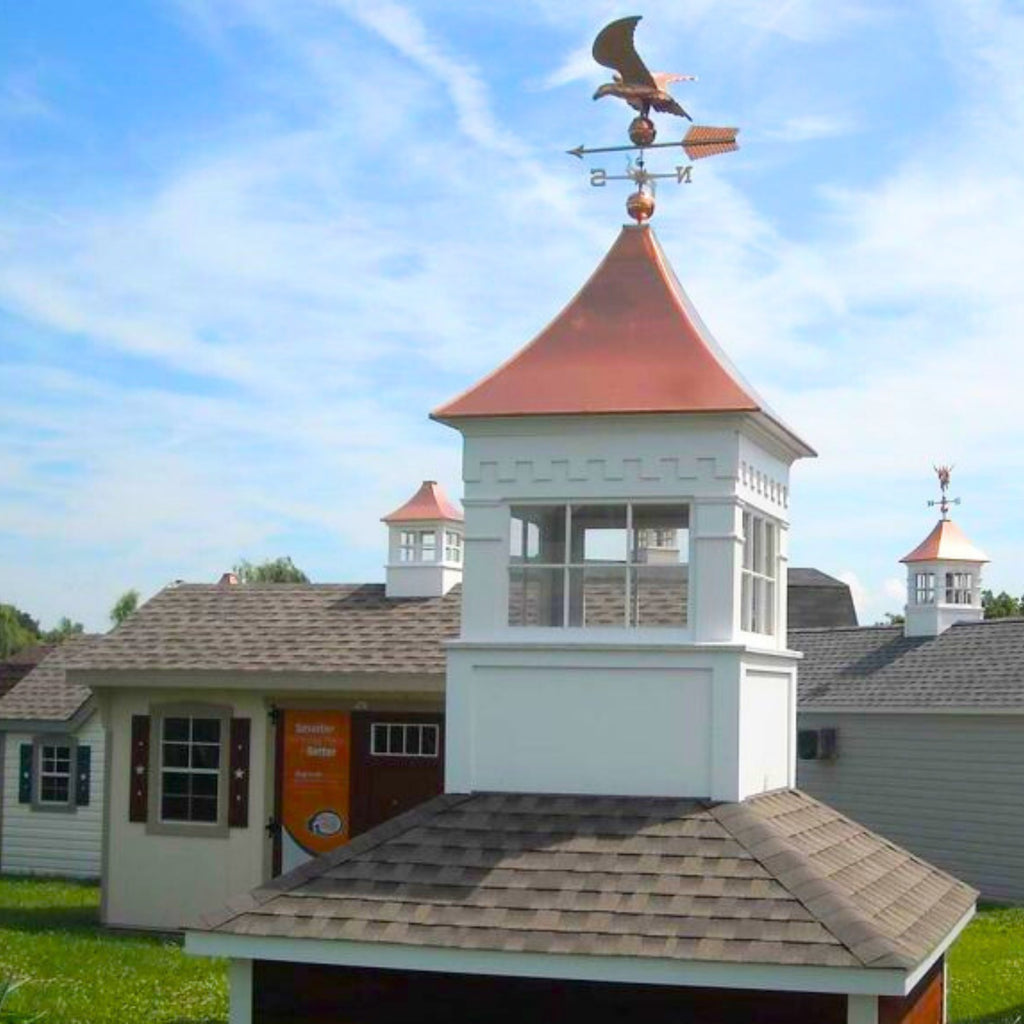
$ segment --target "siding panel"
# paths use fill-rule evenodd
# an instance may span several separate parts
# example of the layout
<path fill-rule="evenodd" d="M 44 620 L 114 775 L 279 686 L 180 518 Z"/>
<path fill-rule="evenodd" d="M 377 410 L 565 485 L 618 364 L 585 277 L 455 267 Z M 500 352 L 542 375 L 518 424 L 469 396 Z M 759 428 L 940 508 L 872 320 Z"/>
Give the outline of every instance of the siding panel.
<path fill-rule="evenodd" d="M 19 772 L 18 759 L 21 743 L 32 743 L 32 734 L 8 733 L 4 749 L 3 784 L 3 831 L 0 837 L 0 872 L 16 874 L 39 874 L 98 879 L 100 872 L 104 761 L 104 737 L 98 713 L 94 713 L 77 732 L 78 742 L 91 746 L 90 800 L 87 806 L 78 807 L 73 813 L 32 811 L 32 806 L 18 803 L 17 783 Z"/>
<path fill-rule="evenodd" d="M 987 898 L 1024 903 L 1024 716 L 800 713 L 799 728 L 838 728 L 838 756 L 834 762 L 798 761 L 796 782 L 803 790 L 980 889 Z"/>

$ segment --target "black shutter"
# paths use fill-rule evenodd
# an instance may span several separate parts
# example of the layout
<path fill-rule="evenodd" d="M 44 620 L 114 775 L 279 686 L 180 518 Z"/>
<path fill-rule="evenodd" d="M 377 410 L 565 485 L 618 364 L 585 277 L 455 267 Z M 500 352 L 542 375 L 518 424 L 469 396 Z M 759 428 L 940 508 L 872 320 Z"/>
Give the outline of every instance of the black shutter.
<path fill-rule="evenodd" d="M 129 822 L 146 822 L 148 815 L 148 787 L 150 732 L 150 717 L 146 715 L 133 715 L 131 721 L 130 791 L 129 808 Z"/>
<path fill-rule="evenodd" d="M 91 747 L 87 745 L 78 745 L 76 757 L 77 761 L 75 781 L 75 806 L 89 806 L 90 798 L 91 766 Z"/>
<path fill-rule="evenodd" d="M 29 744 L 20 744 L 20 764 L 18 790 L 18 803 L 32 803 L 33 775 L 33 746 Z"/>
<path fill-rule="evenodd" d="M 228 816 L 229 827 L 248 827 L 250 740 L 250 718 L 231 718 L 230 729 L 229 780 L 228 793 L 229 797 Z"/>

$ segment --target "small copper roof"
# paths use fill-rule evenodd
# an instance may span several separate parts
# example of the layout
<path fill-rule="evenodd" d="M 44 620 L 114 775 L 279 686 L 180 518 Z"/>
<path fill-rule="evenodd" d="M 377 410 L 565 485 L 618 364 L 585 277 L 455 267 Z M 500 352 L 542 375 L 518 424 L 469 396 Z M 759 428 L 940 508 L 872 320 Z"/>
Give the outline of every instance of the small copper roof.
<path fill-rule="evenodd" d="M 937 560 L 952 560 L 982 562 L 989 562 L 986 554 L 972 544 L 956 524 L 949 519 L 940 519 L 924 541 L 900 561 L 904 563 L 910 563 Z"/>
<path fill-rule="evenodd" d="M 447 497 L 437 481 L 425 480 L 416 493 L 403 505 L 382 519 L 386 523 L 394 523 L 418 521 L 449 520 L 463 521 L 463 514 Z"/>
<path fill-rule="evenodd" d="M 472 417 L 574 414 L 744 412 L 766 414 L 809 454 L 813 451 L 779 420 L 733 366 L 708 331 L 675 276 L 652 230 L 646 226 L 625 226 L 603 261 L 569 305 L 529 344 L 469 390 L 431 413 L 435 419 L 451 421 Z"/>

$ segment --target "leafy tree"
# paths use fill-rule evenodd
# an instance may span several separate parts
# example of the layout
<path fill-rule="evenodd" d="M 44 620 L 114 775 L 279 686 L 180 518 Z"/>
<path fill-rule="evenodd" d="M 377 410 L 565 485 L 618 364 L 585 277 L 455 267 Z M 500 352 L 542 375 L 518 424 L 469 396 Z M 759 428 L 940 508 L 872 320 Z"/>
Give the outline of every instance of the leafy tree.
<path fill-rule="evenodd" d="M 80 635 L 84 632 L 84 625 L 80 622 L 76 622 L 65 616 L 59 620 L 57 627 L 42 634 L 42 639 L 48 643 L 61 643 L 70 637 Z"/>
<path fill-rule="evenodd" d="M 901 625 L 905 624 L 905 616 L 900 613 L 885 612 L 885 621 L 876 622 L 875 625 L 884 625 L 888 626 Z"/>
<path fill-rule="evenodd" d="M 21 650 L 38 642 L 39 638 L 38 623 L 15 606 L 8 604 L 0 604 L 0 659 L 7 658 Z"/>
<path fill-rule="evenodd" d="M 116 626 L 120 625 L 132 615 L 137 609 L 140 595 L 136 589 L 129 589 L 120 596 L 113 606 L 109 614 L 112 623 Z"/>
<path fill-rule="evenodd" d="M 254 565 L 247 560 L 243 560 L 233 567 L 233 571 L 237 576 L 240 583 L 306 583 L 310 582 L 305 573 L 295 566 L 288 555 Z"/>
<path fill-rule="evenodd" d="M 1019 616 L 1024 614 L 1024 599 L 1020 600 L 1003 591 L 996 595 L 990 590 L 983 590 L 982 595 L 982 604 L 985 619 L 993 619 Z"/>

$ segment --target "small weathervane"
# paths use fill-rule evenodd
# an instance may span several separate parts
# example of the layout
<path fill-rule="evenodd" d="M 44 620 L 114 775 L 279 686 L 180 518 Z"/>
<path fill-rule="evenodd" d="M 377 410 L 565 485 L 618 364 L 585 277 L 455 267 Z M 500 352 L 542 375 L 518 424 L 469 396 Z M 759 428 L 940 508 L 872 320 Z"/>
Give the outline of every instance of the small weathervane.
<path fill-rule="evenodd" d="M 938 501 L 932 500 L 928 501 L 928 507 L 938 506 L 943 520 L 947 521 L 950 505 L 959 505 L 961 501 L 960 497 L 952 499 L 948 498 L 948 493 L 953 466 L 942 465 L 933 467 L 939 480 L 941 497 Z"/>
<path fill-rule="evenodd" d="M 593 96 L 595 100 L 607 96 L 618 97 L 639 113 L 629 124 L 628 133 L 631 145 L 588 148 L 581 145 L 567 152 L 581 160 L 584 155 L 614 152 L 638 152 L 638 157 L 629 160 L 625 174 L 609 174 L 602 168 L 591 169 L 590 184 L 600 188 L 611 180 L 626 180 L 634 182 L 638 190 L 628 197 L 626 204 L 628 214 L 640 224 L 650 219 L 655 209 L 653 194 L 656 180 L 673 179 L 678 183 L 691 183 L 692 164 L 677 165 L 672 172 L 654 173 L 647 170 L 645 155 L 647 150 L 680 147 L 691 161 L 736 150 L 738 128 L 691 125 L 680 142 L 656 142 L 657 131 L 650 117 L 651 110 L 692 120 L 689 114 L 668 92 L 668 84 L 680 81 L 696 81 L 694 76 L 649 71 L 635 49 L 633 38 L 639 15 L 615 20 L 600 31 L 593 45 L 593 56 L 598 63 L 615 71 L 613 81 L 600 86 Z"/>

